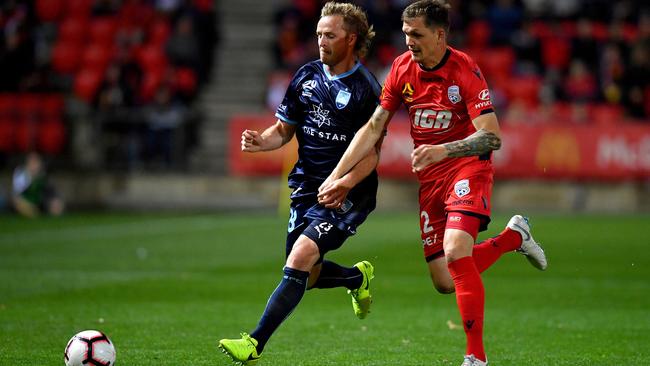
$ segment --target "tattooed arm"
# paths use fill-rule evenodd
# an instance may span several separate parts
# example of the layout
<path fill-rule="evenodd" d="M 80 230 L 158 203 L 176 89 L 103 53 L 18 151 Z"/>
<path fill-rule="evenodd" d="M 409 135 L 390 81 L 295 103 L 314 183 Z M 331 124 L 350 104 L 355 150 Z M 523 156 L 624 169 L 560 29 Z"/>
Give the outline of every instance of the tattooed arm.
<path fill-rule="evenodd" d="M 461 157 L 482 155 L 491 151 L 499 149 L 501 145 L 500 132 L 497 119 L 495 113 L 489 113 L 476 118 L 472 121 L 477 131 L 464 139 L 451 142 L 439 145 L 421 145 L 412 152 L 412 167 L 414 172 L 420 171 L 429 165 L 434 164 L 448 157 Z"/>

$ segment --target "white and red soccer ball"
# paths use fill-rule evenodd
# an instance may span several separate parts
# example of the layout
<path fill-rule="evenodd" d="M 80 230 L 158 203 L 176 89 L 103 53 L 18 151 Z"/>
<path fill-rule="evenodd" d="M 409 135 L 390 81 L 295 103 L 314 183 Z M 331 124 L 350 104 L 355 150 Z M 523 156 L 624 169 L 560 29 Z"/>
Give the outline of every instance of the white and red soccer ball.
<path fill-rule="evenodd" d="M 85 330 L 72 337 L 65 348 L 64 359 L 66 366 L 112 366 L 115 364 L 116 354 L 115 348 L 109 338 L 101 332 L 96 330 Z"/>

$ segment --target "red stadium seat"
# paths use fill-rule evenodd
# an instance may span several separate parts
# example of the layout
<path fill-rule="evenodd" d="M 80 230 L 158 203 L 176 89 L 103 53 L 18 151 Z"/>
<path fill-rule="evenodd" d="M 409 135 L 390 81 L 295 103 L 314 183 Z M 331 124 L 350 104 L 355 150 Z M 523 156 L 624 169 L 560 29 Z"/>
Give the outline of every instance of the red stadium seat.
<path fill-rule="evenodd" d="M 66 8 L 66 13 L 70 16 L 75 18 L 86 19 L 90 16 L 92 6 L 94 0 L 66 0 L 67 5 Z"/>
<path fill-rule="evenodd" d="M 117 24 L 115 19 L 111 17 L 99 17 L 101 18 L 92 19 L 89 26 L 90 40 L 94 43 L 98 43 L 104 45 L 113 45 L 115 36 L 117 29 Z"/>
<path fill-rule="evenodd" d="M 6 118 L 0 117 L 0 152 L 8 153 L 13 152 L 14 146 L 15 137 L 14 136 L 15 128 L 13 123 L 10 119 Z"/>
<path fill-rule="evenodd" d="M 81 99 L 89 103 L 92 102 L 99 87 L 102 81 L 103 73 L 94 68 L 85 68 L 78 72 L 75 78 L 74 85 L 74 91 L 77 96 Z"/>
<path fill-rule="evenodd" d="M 519 101 L 524 103 L 528 107 L 536 107 L 539 103 L 539 94 L 542 83 L 540 77 L 532 75 L 530 76 L 515 77 L 509 80 L 506 91 L 507 91 L 508 99 L 512 101 Z"/>
<path fill-rule="evenodd" d="M 112 45 L 106 45 L 99 43 L 92 43 L 86 47 L 83 53 L 82 60 L 82 64 L 84 69 L 88 68 L 92 68 L 102 73 L 105 71 L 113 56 L 113 50 Z"/>
<path fill-rule="evenodd" d="M 192 96 L 196 92 L 197 84 L 197 78 L 195 73 L 192 69 L 188 68 L 177 68 L 174 73 L 174 86 L 176 90 L 183 94 L 188 96 Z"/>
<path fill-rule="evenodd" d="M 42 122 L 39 127 L 37 137 L 37 142 L 38 150 L 44 153 L 51 154 L 57 154 L 61 152 L 65 146 L 66 134 L 64 122 L 59 118 L 49 119 Z"/>
<path fill-rule="evenodd" d="M 163 79 L 163 71 L 149 71 L 145 73 L 145 74 L 140 86 L 140 92 L 139 90 L 140 97 L 143 102 L 150 102 L 153 98 L 157 90 L 161 84 Z"/>
<path fill-rule="evenodd" d="M 548 67 L 564 70 L 568 65 L 571 57 L 570 43 L 567 38 L 559 36 L 555 36 L 553 37 L 549 37 L 542 39 L 542 59 L 545 65 Z"/>
<path fill-rule="evenodd" d="M 35 119 L 40 118 L 42 110 L 41 109 L 41 103 L 42 99 L 40 95 L 34 94 L 24 93 L 26 94 L 20 94 L 17 99 L 18 118 Z"/>
<path fill-rule="evenodd" d="M 486 49 L 477 53 L 480 58 L 476 61 L 487 79 L 490 79 L 502 77 L 508 77 L 511 75 L 515 62 L 515 54 L 511 47 L 501 47 L 495 48 Z"/>
<path fill-rule="evenodd" d="M 467 46 L 471 48 L 482 48 L 487 46 L 490 39 L 491 33 L 491 29 L 489 25 L 486 21 L 473 21 L 468 27 L 466 32 L 467 36 Z"/>
<path fill-rule="evenodd" d="M 595 124 L 608 126 L 606 125 L 614 126 L 619 125 L 623 119 L 624 115 L 624 111 L 622 107 L 618 105 L 612 104 L 606 104 L 591 104 L 587 106 L 587 111 L 589 120 L 593 121 Z"/>
<path fill-rule="evenodd" d="M 169 22 L 163 19 L 159 19 L 154 22 L 150 25 L 148 30 L 149 38 L 149 43 L 157 46 L 162 48 L 165 44 L 171 33 L 171 28 Z"/>
<path fill-rule="evenodd" d="M 42 113 L 45 118 L 55 118 L 60 117 L 64 114 L 65 104 L 62 94 L 49 94 L 42 97 Z"/>
<path fill-rule="evenodd" d="M 54 46 L 52 50 L 51 62 L 54 70 L 63 74 L 71 74 L 77 71 L 80 64 L 83 47 L 74 42 L 59 41 Z"/>
<path fill-rule="evenodd" d="M 600 22 L 594 22 L 592 25 L 592 37 L 598 41 L 604 42 L 605 40 L 606 42 L 609 37 L 609 30 L 607 24 Z"/>
<path fill-rule="evenodd" d="M 62 14 L 63 6 L 63 0 L 37 0 L 35 5 L 36 9 L 36 13 L 41 21 L 46 22 L 54 22 L 58 20 Z"/>
<path fill-rule="evenodd" d="M 0 96 L 0 118 L 14 118 L 16 114 L 17 106 L 16 108 L 17 102 L 17 98 L 16 94 L 8 93 L 2 93 Z"/>
<path fill-rule="evenodd" d="M 72 42 L 77 44 L 81 44 L 85 42 L 86 38 L 87 30 L 87 22 L 83 19 L 75 18 L 67 18 L 59 24 L 57 39 L 59 41 L 68 42 Z"/>
<path fill-rule="evenodd" d="M 15 120 L 14 124 L 15 134 L 14 133 L 15 141 L 15 148 L 20 152 L 24 153 L 33 150 L 35 146 L 34 139 L 36 127 L 36 121 L 25 119 Z"/>
<path fill-rule="evenodd" d="M 138 49 L 136 56 L 139 64 L 143 70 L 147 71 L 158 72 L 162 72 L 166 68 L 167 64 L 167 60 L 163 50 L 161 46 L 150 44 L 148 44 Z"/>

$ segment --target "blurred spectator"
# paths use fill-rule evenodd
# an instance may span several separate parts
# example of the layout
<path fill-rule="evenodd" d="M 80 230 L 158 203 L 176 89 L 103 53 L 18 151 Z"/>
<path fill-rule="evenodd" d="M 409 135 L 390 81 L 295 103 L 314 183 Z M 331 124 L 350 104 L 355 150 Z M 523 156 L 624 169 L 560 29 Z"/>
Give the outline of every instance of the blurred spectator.
<path fill-rule="evenodd" d="M 29 153 L 26 157 L 24 165 L 17 167 L 14 172 L 13 177 L 13 188 L 12 203 L 15 210 L 20 214 L 27 217 L 33 218 L 43 214 L 58 216 L 62 214 L 64 209 L 64 205 L 63 201 L 58 194 L 55 188 L 49 180 L 41 157 L 36 153 Z"/>
<path fill-rule="evenodd" d="M 582 103 L 590 102 L 594 101 L 597 95 L 598 89 L 596 82 L 592 74 L 581 60 L 576 59 L 570 64 L 569 74 L 565 80 L 564 86 L 564 90 L 567 98 L 575 102 Z"/>
<path fill-rule="evenodd" d="M 650 117 L 647 113 L 650 102 L 650 93 L 648 92 L 650 87 L 650 52 L 648 43 L 637 43 L 633 48 L 631 53 L 630 64 L 623 77 L 623 86 L 622 90 L 624 91 L 623 102 L 628 112 L 631 117 L 641 119 Z"/>
<path fill-rule="evenodd" d="M 184 66 L 192 68 L 197 73 L 201 70 L 200 61 L 199 44 L 195 35 L 193 22 L 191 17 L 187 16 L 182 16 L 177 22 L 173 33 L 170 37 L 165 47 L 166 53 L 173 65 L 178 66 Z"/>
<path fill-rule="evenodd" d="M 147 127 L 147 155 L 150 162 L 163 167 L 171 167 L 174 162 L 174 158 L 179 147 L 175 142 L 182 140 L 182 136 L 179 136 L 182 127 L 187 118 L 187 113 L 186 109 L 182 104 L 175 101 L 171 91 L 168 87 L 161 87 L 156 93 L 153 104 L 147 108 L 145 115 L 145 119 Z"/>
<path fill-rule="evenodd" d="M 497 46 L 510 44 L 511 40 L 511 37 L 521 25 L 523 17 L 523 10 L 516 4 L 514 0 L 497 0 L 487 9 L 487 19 L 489 23 L 491 32 L 491 44 Z"/>

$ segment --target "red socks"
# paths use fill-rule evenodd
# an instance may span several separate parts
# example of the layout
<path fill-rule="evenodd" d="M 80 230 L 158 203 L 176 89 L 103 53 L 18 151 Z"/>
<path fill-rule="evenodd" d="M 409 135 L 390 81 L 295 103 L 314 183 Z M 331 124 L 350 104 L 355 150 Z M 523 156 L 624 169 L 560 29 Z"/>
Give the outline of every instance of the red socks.
<path fill-rule="evenodd" d="M 472 354 L 480 360 L 486 360 L 482 337 L 484 316 L 484 287 L 473 257 L 467 256 L 447 264 L 454 283 L 456 291 L 457 304 L 459 309 L 467 339 L 466 355 Z"/>
<path fill-rule="evenodd" d="M 507 228 L 497 236 L 486 240 L 478 244 L 473 247 L 473 257 L 477 268 L 480 274 L 481 273 L 491 266 L 503 254 L 518 249 L 521 245 L 522 239 L 521 235 L 516 231 Z"/>

